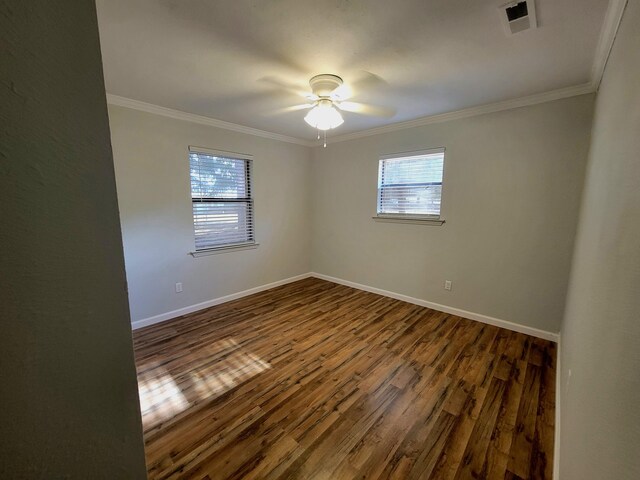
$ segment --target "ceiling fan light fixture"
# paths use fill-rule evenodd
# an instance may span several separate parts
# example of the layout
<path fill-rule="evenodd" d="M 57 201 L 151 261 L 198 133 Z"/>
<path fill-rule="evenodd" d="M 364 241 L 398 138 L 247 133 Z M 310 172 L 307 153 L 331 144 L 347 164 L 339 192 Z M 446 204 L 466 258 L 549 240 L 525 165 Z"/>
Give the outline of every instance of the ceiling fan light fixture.
<path fill-rule="evenodd" d="M 341 125 L 344 121 L 342 117 L 330 100 L 320 100 L 317 105 L 308 112 L 304 119 L 307 124 L 319 130 L 327 130 L 335 128 Z"/>

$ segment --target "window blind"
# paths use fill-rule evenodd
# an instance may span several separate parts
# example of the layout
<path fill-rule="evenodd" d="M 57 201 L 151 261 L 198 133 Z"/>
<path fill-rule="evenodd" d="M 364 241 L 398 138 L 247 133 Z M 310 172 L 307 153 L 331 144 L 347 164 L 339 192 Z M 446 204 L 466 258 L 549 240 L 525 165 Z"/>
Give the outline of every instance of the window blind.
<path fill-rule="evenodd" d="M 251 194 L 251 160 L 232 158 L 211 153 L 190 151 L 189 155 L 190 163 L 191 190 L 196 251 L 245 244 L 254 243 L 253 201 Z"/>
<path fill-rule="evenodd" d="M 425 152 L 383 157 L 379 163 L 378 200 L 377 214 L 383 216 L 439 218 L 441 209 L 441 202 L 444 159 L 444 148 Z"/>

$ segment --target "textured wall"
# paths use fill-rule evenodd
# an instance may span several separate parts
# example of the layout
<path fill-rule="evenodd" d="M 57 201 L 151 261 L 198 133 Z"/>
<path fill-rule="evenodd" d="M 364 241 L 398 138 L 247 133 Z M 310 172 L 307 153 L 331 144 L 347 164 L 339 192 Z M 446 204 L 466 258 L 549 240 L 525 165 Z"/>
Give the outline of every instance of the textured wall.
<path fill-rule="evenodd" d="M 4 1 L 0 1 L 0 226 L 0 398 L 0 479 L 146 479 L 138 398 L 131 339 L 122 248 L 94 1 Z"/>
<path fill-rule="evenodd" d="M 562 480 L 640 479 L 640 134 L 640 0 L 630 0 L 621 23 L 597 98 L 590 155 L 565 319 L 562 328 L 562 386 L 560 471 Z"/>
<path fill-rule="evenodd" d="M 310 148 L 142 112 L 126 108 L 110 106 L 109 111 L 132 316 L 133 322 L 308 272 L 310 268 Z M 187 254 L 195 249 L 190 190 L 188 149 L 189 145 L 253 155 L 253 193 L 255 205 L 255 231 L 258 248 L 194 258 Z M 183 292 L 175 293 L 175 282 L 183 282 Z"/>
<path fill-rule="evenodd" d="M 585 95 L 543 104 L 341 142 L 317 149 L 313 167 L 313 270 L 320 273 L 548 331 L 559 332 L 563 312 L 591 127 L 593 95 Z M 443 227 L 375 222 L 378 163 L 379 155 L 446 146 L 442 212 L 447 221 Z M 449 292 L 442 287 L 445 280 L 453 280 L 453 290 Z"/>

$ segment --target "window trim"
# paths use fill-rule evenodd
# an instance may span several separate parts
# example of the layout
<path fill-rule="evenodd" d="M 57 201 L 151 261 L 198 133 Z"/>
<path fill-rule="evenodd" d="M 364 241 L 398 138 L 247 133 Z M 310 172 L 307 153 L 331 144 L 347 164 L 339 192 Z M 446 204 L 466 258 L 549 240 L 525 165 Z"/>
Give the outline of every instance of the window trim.
<path fill-rule="evenodd" d="M 440 226 L 446 223 L 445 219 L 441 217 L 437 217 L 433 216 L 432 217 L 422 216 L 424 217 L 417 216 L 413 217 L 401 216 L 381 215 L 377 215 L 372 217 L 372 219 L 378 222 L 389 223 L 415 224 L 420 225 L 427 225 Z"/>
<path fill-rule="evenodd" d="M 440 215 L 410 214 L 379 213 L 380 205 L 380 185 L 378 185 L 376 191 L 376 215 L 371 218 L 379 222 L 400 223 L 409 224 L 432 225 L 439 226 L 443 225 L 446 221 L 443 216 L 442 207 L 441 203 Z M 441 200 L 444 192 L 444 182 L 445 166 L 444 155 L 446 150 L 445 146 L 429 149 L 394 153 L 381 155 L 379 157 L 377 166 L 379 171 L 381 161 L 386 160 L 397 159 L 407 157 L 415 157 L 438 154 L 443 154 L 443 171 L 441 184 L 443 192 L 441 195 Z M 380 182 L 380 178 L 378 173 L 378 182 Z"/>
<path fill-rule="evenodd" d="M 253 195 L 253 155 L 236 152 L 226 151 L 190 145 L 188 147 L 188 153 L 199 153 L 237 160 L 242 160 L 247 162 L 248 170 L 248 178 L 246 179 L 249 196 L 244 198 L 232 199 L 227 198 L 221 199 L 212 197 L 194 198 L 202 202 L 210 202 L 214 203 L 227 202 L 234 203 L 232 202 L 250 203 L 254 223 L 255 221 L 255 205 Z M 195 258 L 205 256 L 222 253 L 227 253 L 242 250 L 256 249 L 259 245 L 256 241 L 255 222 L 252 229 L 252 240 L 248 242 L 244 242 L 197 249 L 194 243 L 194 250 L 187 253 Z M 195 202 L 189 186 L 191 206 Z"/>
<path fill-rule="evenodd" d="M 251 154 L 246 154 L 237 152 L 218 150 L 204 147 L 189 145 L 188 149 L 190 153 L 201 153 L 216 156 L 229 158 L 239 160 L 253 160 L 254 156 Z"/>
<path fill-rule="evenodd" d="M 243 243 L 223 246 L 221 247 L 215 247 L 193 251 L 188 254 L 195 258 L 206 256 L 232 252 L 236 251 L 249 250 L 256 249 L 260 244 L 255 242 L 249 243 Z"/>

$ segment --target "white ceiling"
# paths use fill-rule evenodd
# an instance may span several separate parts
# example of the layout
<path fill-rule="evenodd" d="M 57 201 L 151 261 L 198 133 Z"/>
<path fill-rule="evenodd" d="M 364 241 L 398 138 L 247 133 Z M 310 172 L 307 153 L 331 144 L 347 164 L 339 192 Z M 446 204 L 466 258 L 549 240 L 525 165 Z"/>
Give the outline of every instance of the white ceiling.
<path fill-rule="evenodd" d="M 510 36 L 505 35 L 497 9 L 505 0 L 97 0 L 97 5 L 107 92 L 140 101 L 302 139 L 315 139 L 315 131 L 303 122 L 304 110 L 274 115 L 274 111 L 305 100 L 274 85 L 273 78 L 308 90 L 308 79 L 318 73 L 334 73 L 355 84 L 353 100 L 397 108 L 394 118 L 373 118 L 345 112 L 345 123 L 330 134 L 343 134 L 435 114 L 491 103 L 589 82 L 593 61 L 608 0 L 536 0 L 539 28 Z"/>

